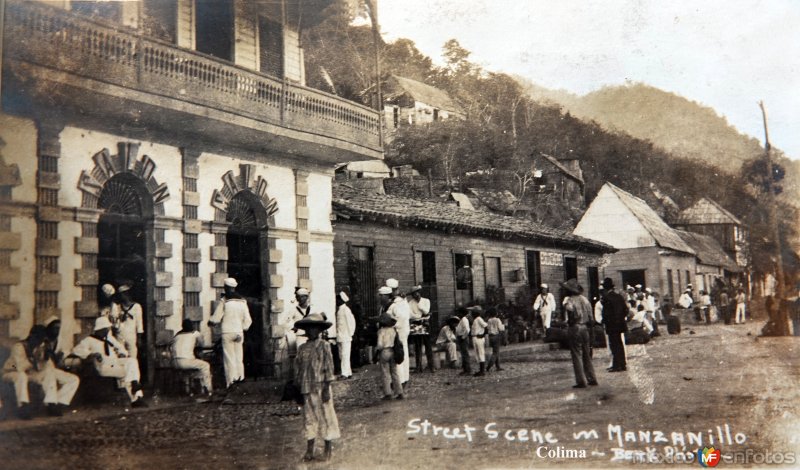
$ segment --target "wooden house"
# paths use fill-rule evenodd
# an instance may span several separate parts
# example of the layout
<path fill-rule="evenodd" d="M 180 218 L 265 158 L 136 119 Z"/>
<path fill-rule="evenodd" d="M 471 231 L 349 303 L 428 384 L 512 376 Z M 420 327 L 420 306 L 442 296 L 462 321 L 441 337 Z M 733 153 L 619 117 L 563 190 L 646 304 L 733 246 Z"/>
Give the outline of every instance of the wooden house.
<path fill-rule="evenodd" d="M 712 199 L 704 197 L 691 206 L 680 213 L 674 225 L 681 229 L 706 235 L 713 238 L 721 245 L 723 249 L 740 267 L 745 268 L 749 265 L 749 232 L 746 226 L 734 215 Z"/>
<path fill-rule="evenodd" d="M 680 230 L 675 230 L 678 234 L 696 253 L 696 267 L 693 285 L 695 293 L 699 293 L 700 290 L 711 291 L 717 280 L 723 281 L 728 286 L 744 271 L 722 248 L 720 244 L 712 237 L 697 233 Z"/>
<path fill-rule="evenodd" d="M 377 195 L 355 189 L 344 184 L 334 186 L 333 206 L 334 216 L 334 269 L 337 287 L 348 286 L 352 294 L 354 309 L 363 318 L 377 314 L 376 289 L 388 278 L 398 278 L 403 289 L 419 284 L 423 286 L 424 295 L 432 300 L 435 324 L 440 324 L 459 306 L 482 300 L 530 302 L 529 292 L 536 291 L 541 282 L 549 283 L 558 296 L 558 282 L 574 277 L 588 289 L 586 294 L 593 295 L 599 283 L 598 267 L 603 263 L 604 255 L 615 251 L 611 246 L 534 223 L 529 220 L 483 211 L 459 208 L 457 204 L 387 195 Z"/>
<path fill-rule="evenodd" d="M 696 272 L 696 252 L 642 200 L 610 183 L 606 183 L 600 190 L 573 231 L 577 235 L 609 244 L 619 250 L 609 257 L 609 263 L 603 267 L 604 276 L 612 278 L 617 286 L 640 284 L 645 287 L 649 287 L 662 294 L 671 293 L 674 299 L 688 284 L 693 282 Z"/>

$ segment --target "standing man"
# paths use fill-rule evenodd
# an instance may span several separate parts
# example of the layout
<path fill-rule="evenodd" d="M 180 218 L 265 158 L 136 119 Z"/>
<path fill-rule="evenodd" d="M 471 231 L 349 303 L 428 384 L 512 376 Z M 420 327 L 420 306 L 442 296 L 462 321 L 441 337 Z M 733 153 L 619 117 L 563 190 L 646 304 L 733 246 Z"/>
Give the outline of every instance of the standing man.
<path fill-rule="evenodd" d="M 476 306 L 468 307 L 468 310 L 472 312 L 474 319 L 472 323 L 470 334 L 471 334 L 472 340 L 476 355 L 476 358 L 479 364 L 479 371 L 474 374 L 475 377 L 480 377 L 485 375 L 485 364 L 486 360 L 485 355 L 485 341 L 487 322 L 482 318 L 483 310 L 481 306 L 477 305 Z"/>
<path fill-rule="evenodd" d="M 223 359 L 226 381 L 226 386 L 230 387 L 233 383 L 245 381 L 244 362 L 243 353 L 244 331 L 248 330 L 251 325 L 252 321 L 247 303 L 243 297 L 234 290 L 238 284 L 234 278 L 225 278 L 224 283 L 224 293 L 208 323 L 210 327 L 221 323 Z"/>
<path fill-rule="evenodd" d="M 545 334 L 548 328 L 550 328 L 552 314 L 556 308 L 556 303 L 553 294 L 549 292 L 549 288 L 548 284 L 544 283 L 540 285 L 540 292 L 537 296 L 532 307 L 534 311 L 541 319 Z"/>
<path fill-rule="evenodd" d="M 295 323 L 308 316 L 311 312 L 310 297 L 310 293 L 306 288 L 298 287 L 295 291 L 295 309 L 290 315 L 288 321 L 288 330 L 292 331 L 294 338 L 294 345 L 298 348 L 307 341 L 304 330 L 295 327 Z"/>
<path fill-rule="evenodd" d="M 422 287 L 418 285 L 413 287 L 410 292 L 410 298 L 408 302 L 410 309 L 411 326 L 410 337 L 415 348 L 416 366 L 416 372 L 422 372 L 422 349 L 424 346 L 427 359 L 428 368 L 430 372 L 434 372 L 434 364 L 429 325 L 431 304 L 429 299 L 422 297 Z"/>
<path fill-rule="evenodd" d="M 461 355 L 462 365 L 462 371 L 459 375 L 471 375 L 471 370 L 469 352 L 470 324 L 471 319 L 468 312 L 465 308 L 462 312 L 462 316 L 455 330 L 457 346 Z"/>
<path fill-rule="evenodd" d="M 391 400 L 393 391 L 397 399 L 403 399 L 403 388 L 402 381 L 399 376 L 399 368 L 394 358 L 394 342 L 395 338 L 398 333 L 396 329 L 396 320 L 386 313 L 388 309 L 392 304 L 392 288 L 383 285 L 378 291 L 381 310 L 378 319 L 377 348 L 381 369 L 383 396 L 383 400 Z"/>
<path fill-rule="evenodd" d="M 609 347 L 612 353 L 612 366 L 607 370 L 610 372 L 618 372 L 626 370 L 626 363 L 625 352 L 622 335 L 627 332 L 627 324 L 626 319 L 628 308 L 624 297 L 615 291 L 615 287 L 612 278 L 604 278 L 603 285 L 605 295 L 602 300 L 602 320 L 608 337 Z"/>
<path fill-rule="evenodd" d="M 336 340 L 338 344 L 341 366 L 341 379 L 348 379 L 352 377 L 351 363 L 350 362 L 352 339 L 356 331 L 356 322 L 348 303 L 350 299 L 345 292 L 341 291 L 338 295 L 336 301 L 338 308 L 336 314 Z"/>
<path fill-rule="evenodd" d="M 130 284 L 121 284 L 117 290 L 118 302 L 112 306 L 112 312 L 116 309 L 116 317 L 118 320 L 118 327 L 117 338 L 123 345 L 128 352 L 129 357 L 133 358 L 138 361 L 138 347 L 144 332 L 143 323 L 143 313 L 141 305 L 130 298 Z"/>
<path fill-rule="evenodd" d="M 731 317 L 729 308 L 730 300 L 727 290 L 727 288 L 723 287 L 720 292 L 719 299 L 719 310 L 723 316 L 724 322 L 726 325 L 731 323 Z"/>
<path fill-rule="evenodd" d="M 598 385 L 595 375 L 590 350 L 589 328 L 593 326 L 592 314 L 593 314 L 591 305 L 587 298 L 581 295 L 582 288 L 574 278 L 560 284 L 568 295 L 564 305 L 568 324 L 568 335 L 571 357 L 577 384 L 572 388 L 586 388 L 587 384 L 593 386 Z"/>
<path fill-rule="evenodd" d="M 735 322 L 736 324 L 745 323 L 745 309 L 746 297 L 742 288 L 738 288 L 738 293 L 736 297 L 736 303 Z"/>
<path fill-rule="evenodd" d="M 405 387 L 410 378 L 408 339 L 410 332 L 410 319 L 411 313 L 409 305 L 405 298 L 399 291 L 399 282 L 395 279 L 390 278 L 386 280 L 386 286 L 392 289 L 392 302 L 386 309 L 387 314 L 396 320 L 396 328 L 404 348 L 404 362 L 398 366 L 398 372 L 402 385 Z"/>

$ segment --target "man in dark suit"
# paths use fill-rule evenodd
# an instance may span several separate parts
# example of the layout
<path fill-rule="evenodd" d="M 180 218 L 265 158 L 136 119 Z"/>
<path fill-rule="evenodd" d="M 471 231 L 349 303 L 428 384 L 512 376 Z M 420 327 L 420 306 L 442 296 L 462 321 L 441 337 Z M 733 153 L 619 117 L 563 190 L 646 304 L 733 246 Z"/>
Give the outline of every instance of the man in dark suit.
<path fill-rule="evenodd" d="M 606 294 L 602 300 L 603 313 L 602 314 L 602 321 L 605 327 L 606 332 L 613 359 L 612 366 L 607 370 L 610 372 L 618 372 L 626 370 L 626 362 L 625 353 L 622 335 L 627 332 L 627 325 L 626 318 L 628 310 L 624 297 L 615 291 L 614 283 L 611 278 L 605 278 L 603 282 L 603 288 Z"/>

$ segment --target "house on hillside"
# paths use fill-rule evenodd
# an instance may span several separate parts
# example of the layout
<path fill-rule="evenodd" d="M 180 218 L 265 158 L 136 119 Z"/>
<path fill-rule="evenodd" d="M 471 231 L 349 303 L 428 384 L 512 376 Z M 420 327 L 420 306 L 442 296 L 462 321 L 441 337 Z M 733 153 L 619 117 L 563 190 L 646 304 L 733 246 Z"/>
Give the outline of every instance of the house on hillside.
<path fill-rule="evenodd" d="M 411 79 L 394 75 L 391 75 L 383 84 L 382 92 L 384 101 L 384 109 L 385 129 L 387 129 L 387 138 L 390 138 L 394 130 L 403 125 L 423 124 L 453 118 L 463 119 L 465 115 L 463 109 L 445 91 L 430 85 Z"/>
<path fill-rule="evenodd" d="M 296 285 L 312 289 L 316 308 L 334 313 L 333 233 L 330 218 L 333 165 L 338 162 L 383 159 L 379 114 L 370 108 L 305 87 L 301 30 L 322 20 L 321 11 L 333 1 L 160 0 L 135 2 L 6 0 L 4 6 L 0 139 L 5 142 L 0 172 L 17 176 L 0 178 L 0 337 L 25 338 L 31 326 L 55 314 L 62 322 L 61 346 L 66 350 L 91 331 L 98 312 L 99 285 L 133 282 L 132 297 L 144 307 L 145 331 L 140 360 L 145 381 L 151 385 L 157 372 L 169 373 L 163 354 L 185 318 L 194 321 L 208 340 L 213 336 L 207 324 L 227 276 L 238 278 L 238 291 L 247 298 L 254 322 L 244 339 L 247 376 L 277 376 L 286 371 L 279 359 L 283 326 Z"/>
<path fill-rule="evenodd" d="M 610 183 L 606 183 L 600 190 L 573 231 L 575 235 L 599 241 L 612 246 L 619 250 L 609 257 L 609 262 L 604 268 L 604 276 L 612 278 L 617 286 L 641 284 L 662 294 L 671 293 L 673 298 L 694 281 L 696 272 L 696 252 L 642 200 Z"/>
<path fill-rule="evenodd" d="M 678 234 L 696 253 L 696 267 L 693 285 L 695 292 L 702 290 L 710 292 L 718 281 L 724 282 L 726 286 L 730 286 L 735 279 L 743 272 L 742 268 L 735 263 L 731 257 L 727 255 L 718 242 L 711 237 L 697 233 L 680 230 L 675 230 Z"/>
<path fill-rule="evenodd" d="M 375 290 L 389 277 L 399 279 L 402 289 L 422 284 L 425 297 L 431 298 L 434 324 L 439 325 L 459 307 L 478 300 L 519 301 L 528 306 L 530 291 L 535 292 L 541 282 L 549 283 L 558 296 L 558 282 L 575 277 L 587 288 L 587 294 L 595 296 L 600 279 L 599 268 L 605 255 L 616 251 L 611 246 L 537 224 L 525 219 L 461 208 L 451 203 L 387 195 L 381 196 L 357 190 L 346 184 L 335 184 L 333 197 L 334 225 L 334 271 L 338 288 L 349 286 L 354 309 L 361 321 L 377 314 Z"/>
<path fill-rule="evenodd" d="M 585 206 L 585 185 L 579 159 L 575 158 L 557 158 L 544 154 L 534 157 L 533 164 L 535 175 L 533 192 L 553 194 L 561 200 L 567 203 L 570 207 L 581 208 Z"/>
<path fill-rule="evenodd" d="M 681 229 L 710 236 L 716 240 L 727 254 L 742 268 L 746 268 L 749 264 L 749 232 L 746 226 L 734 215 L 712 199 L 704 197 L 691 206 L 680 213 L 674 225 Z"/>

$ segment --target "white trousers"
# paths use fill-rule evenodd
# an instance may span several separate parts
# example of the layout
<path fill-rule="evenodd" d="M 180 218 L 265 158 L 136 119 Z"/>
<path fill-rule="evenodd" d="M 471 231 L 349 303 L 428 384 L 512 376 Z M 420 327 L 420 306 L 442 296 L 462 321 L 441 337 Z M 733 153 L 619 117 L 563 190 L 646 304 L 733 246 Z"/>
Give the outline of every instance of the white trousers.
<path fill-rule="evenodd" d="M 338 343 L 341 366 L 341 376 L 348 377 L 352 376 L 352 373 L 350 359 L 352 341 L 340 341 Z"/>
<path fill-rule="evenodd" d="M 476 355 L 477 361 L 480 363 L 486 362 L 485 349 L 485 338 L 474 336 L 472 339 L 474 348 Z"/>
<path fill-rule="evenodd" d="M 745 322 L 745 304 L 741 303 L 737 303 L 736 307 L 735 318 L 735 322 L 736 324 Z"/>
<path fill-rule="evenodd" d="M 134 401 L 138 398 L 132 389 L 132 383 L 140 381 L 140 373 L 138 361 L 134 357 L 116 358 L 112 358 L 104 357 L 102 361 L 96 364 L 96 368 L 99 375 L 103 377 L 109 377 L 118 379 L 118 386 L 125 389 L 132 401 Z"/>
<path fill-rule="evenodd" d="M 51 367 L 49 367 L 44 370 L 27 373 L 15 371 L 4 373 L 3 379 L 14 384 L 15 392 L 18 406 L 30 402 L 28 384 L 32 382 L 39 384 L 43 389 L 45 395 L 43 400 L 45 404 L 56 404 L 69 405 L 79 386 L 79 379 L 76 375 Z"/>
<path fill-rule="evenodd" d="M 403 363 L 397 366 L 399 378 L 401 383 L 409 382 L 410 377 L 410 363 L 409 356 L 408 339 L 409 333 L 402 334 L 398 332 L 399 335 L 404 348 L 404 359 Z"/>
<path fill-rule="evenodd" d="M 245 375 L 244 371 L 243 354 L 243 348 L 244 334 L 230 333 L 222 333 L 223 360 L 226 380 L 226 386 L 230 387 L 232 383 L 238 380 L 243 380 Z M 238 336 L 239 340 L 235 341 Z"/>
<path fill-rule="evenodd" d="M 551 311 L 539 311 L 542 313 L 540 313 L 542 320 L 543 328 L 545 329 L 550 328 L 552 313 Z"/>
<path fill-rule="evenodd" d="M 175 364 L 178 369 L 187 370 L 195 370 L 197 375 L 202 381 L 203 385 L 208 392 L 212 392 L 211 368 L 208 362 L 195 358 L 175 358 Z"/>

